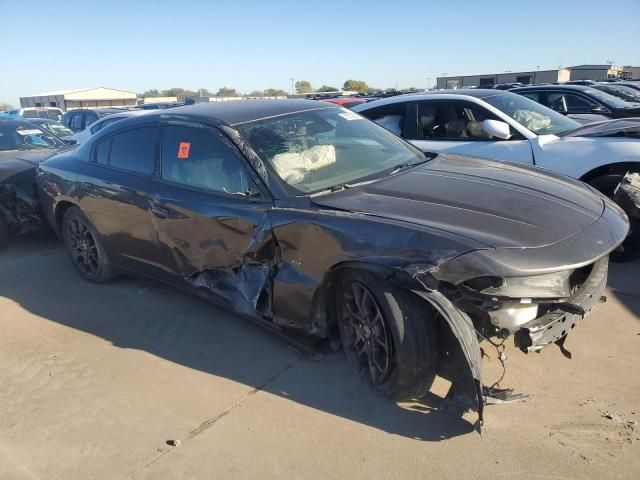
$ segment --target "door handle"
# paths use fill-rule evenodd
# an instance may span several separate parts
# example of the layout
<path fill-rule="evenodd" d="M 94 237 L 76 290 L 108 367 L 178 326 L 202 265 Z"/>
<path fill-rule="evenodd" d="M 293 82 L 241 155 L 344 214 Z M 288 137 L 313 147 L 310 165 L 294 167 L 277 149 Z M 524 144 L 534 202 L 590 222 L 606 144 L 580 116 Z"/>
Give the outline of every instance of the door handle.
<path fill-rule="evenodd" d="M 165 208 L 156 206 L 155 205 L 151 207 L 151 212 L 157 217 L 163 219 L 165 219 L 169 217 L 169 210 Z"/>

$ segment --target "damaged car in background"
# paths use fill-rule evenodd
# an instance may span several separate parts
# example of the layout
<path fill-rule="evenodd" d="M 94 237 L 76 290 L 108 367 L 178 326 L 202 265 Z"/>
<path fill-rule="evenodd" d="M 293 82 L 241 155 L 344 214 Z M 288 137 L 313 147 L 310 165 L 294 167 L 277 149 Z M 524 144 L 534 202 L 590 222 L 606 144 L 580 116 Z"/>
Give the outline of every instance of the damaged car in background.
<path fill-rule="evenodd" d="M 67 146 L 59 138 L 34 124 L 19 117 L 0 119 L 0 248 L 4 247 L 11 236 L 24 233 L 47 225 L 41 216 L 36 192 L 35 177 L 37 164 Z"/>
<path fill-rule="evenodd" d="M 629 228 L 625 215 L 615 204 L 580 182 L 534 168 L 453 155 L 426 156 L 385 129 L 344 108 L 304 100 L 228 102 L 190 106 L 125 119 L 104 128 L 77 149 L 58 155 L 39 165 L 38 182 L 44 213 L 63 239 L 71 261 L 83 279 L 102 283 L 123 272 L 147 275 L 220 303 L 314 352 L 342 346 L 348 360 L 361 379 L 387 398 L 398 400 L 420 397 L 427 392 L 437 373 L 452 380 L 451 400 L 476 410 L 482 418 L 483 394 L 480 339 L 511 338 L 525 354 L 562 340 L 600 299 L 607 280 L 608 256 L 623 240 Z"/>

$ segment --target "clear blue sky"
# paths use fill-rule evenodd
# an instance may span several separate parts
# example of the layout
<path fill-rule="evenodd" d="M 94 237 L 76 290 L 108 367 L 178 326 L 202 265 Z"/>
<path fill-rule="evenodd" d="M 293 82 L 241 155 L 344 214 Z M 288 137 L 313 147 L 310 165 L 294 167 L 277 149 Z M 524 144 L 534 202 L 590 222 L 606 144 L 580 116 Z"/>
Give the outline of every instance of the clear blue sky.
<path fill-rule="evenodd" d="M 103 86 L 139 92 L 152 88 L 162 89 L 172 87 L 217 89 L 224 85 L 244 92 L 271 87 L 289 90 L 290 78 L 310 80 L 314 86 L 327 85 L 340 86 L 348 78 L 363 80 L 376 87 L 425 87 L 443 73 L 464 74 L 567 66 L 584 63 L 640 64 L 640 0 L 525 1 L 384 1 L 228 1 L 162 0 L 56 1 L 0 0 L 0 23 L 2 27 L 0 46 L 0 102 L 18 103 L 18 97 L 51 90 Z"/>

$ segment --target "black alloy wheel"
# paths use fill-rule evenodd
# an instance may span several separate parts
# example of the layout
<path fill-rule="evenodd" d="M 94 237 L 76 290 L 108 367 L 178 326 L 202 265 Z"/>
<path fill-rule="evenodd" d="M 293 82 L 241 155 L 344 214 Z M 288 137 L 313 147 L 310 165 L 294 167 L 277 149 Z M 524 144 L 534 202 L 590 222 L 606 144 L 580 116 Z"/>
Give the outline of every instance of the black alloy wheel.
<path fill-rule="evenodd" d="M 373 386 L 379 385 L 386 380 L 392 367 L 393 353 L 393 340 L 385 324 L 382 312 L 373 295 L 365 285 L 357 281 L 350 284 L 350 289 L 344 292 L 342 306 L 342 317 L 344 321 L 340 323 L 341 332 L 344 344 L 343 346 L 349 362 L 355 370 Z"/>

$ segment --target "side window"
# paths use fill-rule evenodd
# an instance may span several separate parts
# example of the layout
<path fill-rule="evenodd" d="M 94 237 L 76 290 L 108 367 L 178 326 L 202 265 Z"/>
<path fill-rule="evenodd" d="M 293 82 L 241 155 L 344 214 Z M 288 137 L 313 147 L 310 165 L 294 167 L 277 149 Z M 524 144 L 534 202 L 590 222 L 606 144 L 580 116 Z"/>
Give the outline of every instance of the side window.
<path fill-rule="evenodd" d="M 84 128 L 86 128 L 98 120 L 98 118 L 96 114 L 92 112 L 85 112 L 84 115 Z"/>
<path fill-rule="evenodd" d="M 70 121 L 70 128 L 71 128 L 75 131 L 81 131 L 83 128 L 83 118 L 84 114 L 80 112 L 76 112 L 78 113 L 74 113 Z"/>
<path fill-rule="evenodd" d="M 108 165 L 109 161 L 109 156 L 112 142 L 112 138 L 108 138 L 98 143 L 96 148 L 95 159 L 96 162 L 103 165 Z"/>
<path fill-rule="evenodd" d="M 404 136 L 404 129 L 407 107 L 408 103 L 396 103 L 384 106 L 361 113 L 367 117 L 393 133 L 400 136 Z"/>
<path fill-rule="evenodd" d="M 519 92 L 517 93 L 529 99 L 538 103 L 541 103 L 541 96 L 539 92 Z"/>
<path fill-rule="evenodd" d="M 102 121 L 104 122 L 96 122 L 91 126 L 90 130 L 91 134 L 95 134 L 96 133 L 100 130 L 106 125 L 106 121 Z"/>
<path fill-rule="evenodd" d="M 245 167 L 244 162 L 233 148 L 221 134 L 211 129 L 180 126 L 168 126 L 164 128 L 161 152 L 162 178 L 176 183 L 209 190 L 233 194 L 245 194 L 250 191 L 252 183 Z"/>
<path fill-rule="evenodd" d="M 48 118 L 54 120 L 59 121 L 61 117 L 61 115 L 59 111 L 57 110 L 48 110 L 47 112 Z"/>
<path fill-rule="evenodd" d="M 112 137 L 109 159 L 109 166 L 143 174 L 152 175 L 155 171 L 155 156 L 159 129 L 156 127 L 144 127 L 130 130 L 117 134 Z"/>
<path fill-rule="evenodd" d="M 423 139 L 436 140 L 461 140 L 466 141 L 489 140 L 497 140 L 485 132 L 483 128 L 483 121 L 488 119 L 499 120 L 495 115 L 478 105 L 463 101 L 442 101 L 438 102 L 423 102 L 419 104 L 419 126 Z"/>
<path fill-rule="evenodd" d="M 25 110 L 23 114 L 23 117 L 26 118 L 38 118 L 38 111 L 36 110 Z"/>
<path fill-rule="evenodd" d="M 548 95 L 548 107 L 562 113 L 590 113 L 595 104 L 591 102 L 585 97 L 571 93 L 561 92 L 550 92 Z"/>

